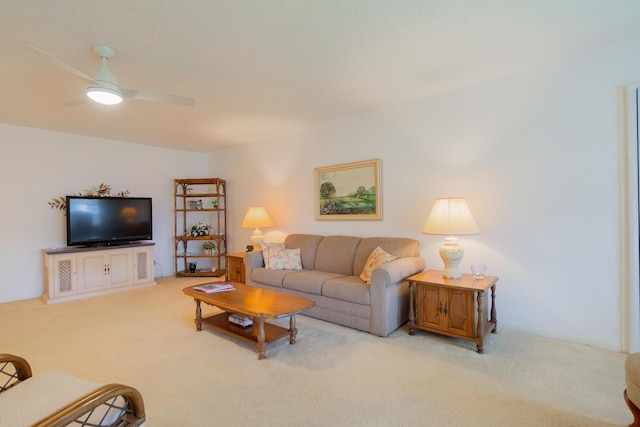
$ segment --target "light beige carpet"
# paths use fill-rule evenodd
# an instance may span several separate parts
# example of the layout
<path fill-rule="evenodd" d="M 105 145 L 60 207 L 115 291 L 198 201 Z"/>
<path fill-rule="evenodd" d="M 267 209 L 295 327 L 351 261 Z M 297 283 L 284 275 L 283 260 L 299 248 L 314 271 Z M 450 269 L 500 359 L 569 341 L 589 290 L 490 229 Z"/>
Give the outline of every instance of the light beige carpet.
<path fill-rule="evenodd" d="M 54 369 L 96 381 L 125 383 L 141 390 L 147 410 L 147 426 L 566 426 L 622 426 L 633 420 L 623 400 L 625 354 L 523 334 L 501 329 L 487 338 L 484 355 L 476 354 L 474 344 L 418 331 L 410 337 L 405 325 L 385 339 L 304 316 L 298 316 L 298 343 L 290 346 L 285 339 L 268 346 L 266 360 L 258 361 L 254 346 L 209 330 L 196 333 L 193 321 L 195 308 L 193 300 L 183 295 L 181 289 L 203 279 L 161 279 L 159 286 L 48 306 L 38 299 L 0 304 L 0 351 L 21 355 L 30 362 L 35 374 Z M 204 307 L 205 314 L 216 312 L 216 308 Z"/>

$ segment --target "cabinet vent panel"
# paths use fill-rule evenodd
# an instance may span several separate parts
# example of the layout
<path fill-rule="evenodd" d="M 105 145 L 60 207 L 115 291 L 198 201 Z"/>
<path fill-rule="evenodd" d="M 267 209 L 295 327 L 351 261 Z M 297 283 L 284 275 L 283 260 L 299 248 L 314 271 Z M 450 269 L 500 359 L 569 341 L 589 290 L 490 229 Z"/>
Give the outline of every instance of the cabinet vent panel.
<path fill-rule="evenodd" d="M 139 280 L 148 278 L 147 277 L 147 261 L 148 253 L 146 252 L 138 252 L 136 256 L 137 266 L 137 279 Z"/>
<path fill-rule="evenodd" d="M 61 293 L 70 292 L 72 291 L 72 262 L 69 260 L 62 260 L 58 262 L 59 276 L 59 287 L 58 291 Z"/>

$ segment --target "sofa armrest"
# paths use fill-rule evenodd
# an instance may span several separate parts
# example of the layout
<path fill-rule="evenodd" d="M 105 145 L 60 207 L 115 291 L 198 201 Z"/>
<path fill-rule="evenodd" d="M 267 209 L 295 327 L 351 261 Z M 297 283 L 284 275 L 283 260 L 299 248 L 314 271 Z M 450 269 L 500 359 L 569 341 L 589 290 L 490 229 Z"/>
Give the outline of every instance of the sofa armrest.
<path fill-rule="evenodd" d="M 408 277 L 424 270 L 425 266 L 425 262 L 422 257 L 403 257 L 382 265 L 375 270 L 373 272 L 371 276 L 371 288 L 378 286 L 387 286 L 391 284 L 398 284 Z"/>
<path fill-rule="evenodd" d="M 424 270 L 425 262 L 421 257 L 404 257 L 385 264 L 373 271 L 370 284 L 371 318 L 370 332 L 383 337 L 388 335 L 408 320 L 409 304 L 409 294 L 408 283 L 405 279 L 410 276 Z"/>
<path fill-rule="evenodd" d="M 245 252 L 243 259 L 245 271 L 245 283 L 249 285 L 253 285 L 254 283 L 251 278 L 252 270 L 258 268 L 264 268 L 264 261 L 262 251 L 252 251 L 250 252 Z"/>
<path fill-rule="evenodd" d="M 0 392 L 5 390 L 31 377 L 32 375 L 32 371 L 30 365 L 24 358 L 10 354 L 4 353 L 0 353 Z"/>
<path fill-rule="evenodd" d="M 262 251 L 253 251 L 249 252 L 245 252 L 243 259 L 246 268 L 249 269 L 264 267 L 264 261 Z"/>

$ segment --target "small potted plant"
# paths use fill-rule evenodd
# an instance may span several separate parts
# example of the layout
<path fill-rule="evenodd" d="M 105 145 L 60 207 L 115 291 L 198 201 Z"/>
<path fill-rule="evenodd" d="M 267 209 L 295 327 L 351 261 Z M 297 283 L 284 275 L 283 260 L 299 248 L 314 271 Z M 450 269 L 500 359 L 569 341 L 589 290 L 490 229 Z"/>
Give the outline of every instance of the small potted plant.
<path fill-rule="evenodd" d="M 208 255 L 214 255 L 216 250 L 216 246 L 215 242 L 211 241 L 206 241 L 202 243 L 201 247 L 205 254 Z"/>

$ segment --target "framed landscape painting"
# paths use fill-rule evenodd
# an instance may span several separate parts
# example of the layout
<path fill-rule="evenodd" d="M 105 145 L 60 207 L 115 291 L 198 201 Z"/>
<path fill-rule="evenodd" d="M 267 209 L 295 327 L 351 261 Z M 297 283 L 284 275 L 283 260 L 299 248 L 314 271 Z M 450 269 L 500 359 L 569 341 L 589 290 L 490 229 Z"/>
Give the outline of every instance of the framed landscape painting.
<path fill-rule="evenodd" d="M 380 170 L 380 159 L 374 159 L 365 161 L 315 168 L 315 218 L 319 220 L 382 220 L 381 203 Z"/>

